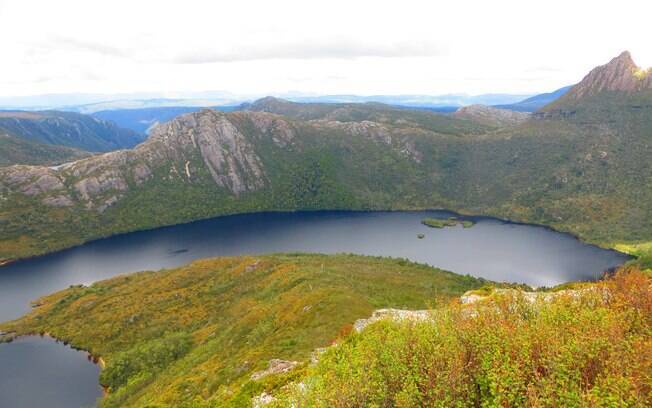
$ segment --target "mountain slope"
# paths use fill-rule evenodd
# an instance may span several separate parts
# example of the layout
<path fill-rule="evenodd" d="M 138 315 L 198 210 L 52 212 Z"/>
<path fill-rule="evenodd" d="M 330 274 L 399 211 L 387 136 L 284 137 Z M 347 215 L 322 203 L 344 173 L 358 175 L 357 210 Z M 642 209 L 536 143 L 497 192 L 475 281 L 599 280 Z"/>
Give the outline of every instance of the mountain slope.
<path fill-rule="evenodd" d="M 502 109 L 507 109 L 520 112 L 534 112 L 558 99 L 566 93 L 573 86 L 567 86 L 549 93 L 545 93 L 534 96 L 513 104 L 499 105 L 495 105 L 494 107 Z"/>
<path fill-rule="evenodd" d="M 652 372 L 652 289 L 650 277 L 634 270 L 620 272 L 616 277 L 600 283 L 552 293 L 523 293 L 516 291 L 496 291 L 466 296 L 467 304 L 436 310 L 425 318 L 415 313 L 413 318 L 387 318 L 366 327 L 361 333 L 351 335 L 321 355 L 317 364 L 310 367 L 289 385 L 266 395 L 267 407 L 355 407 L 359 406 L 446 407 L 452 406 L 467 407 L 487 406 L 498 407 L 643 407 L 652 405 L 650 376 Z"/>
<path fill-rule="evenodd" d="M 120 128 L 113 123 L 77 113 L 52 111 L 31 112 L 17 111 L 0 111 L 0 129 L 15 137 L 37 143 L 64 146 L 88 151 L 101 152 L 133 147 L 142 141 L 143 137 L 130 130 Z"/>
<path fill-rule="evenodd" d="M 340 208 L 388 208 L 395 197 L 404 197 L 405 206 L 421 181 L 417 167 L 421 157 L 416 145 L 420 136 L 435 137 L 434 133 L 418 129 L 396 129 L 376 123 L 307 122 L 290 120 L 273 114 L 248 112 L 223 113 L 207 110 L 182 116 L 155 129 L 148 140 L 134 149 L 107 153 L 57 168 L 17 166 L 0 169 L 0 211 L 2 215 L 0 257 L 6 257 L 12 252 L 42 252 L 76 243 L 94 237 L 130 230 L 177 223 L 216 215 L 258 210 Z"/>
<path fill-rule="evenodd" d="M 423 110 L 411 109 L 387 105 L 373 102 L 365 103 L 348 103 L 344 104 L 332 103 L 298 103 L 272 97 L 266 97 L 248 105 L 243 106 L 244 110 L 255 112 L 267 112 L 285 116 L 293 119 L 308 120 L 318 120 L 344 122 L 360 122 L 364 121 L 375 122 L 405 128 L 419 128 L 429 130 L 438 133 L 460 136 L 472 134 L 478 134 L 495 129 L 496 127 L 461 118 L 453 118 L 449 115 Z"/>
<path fill-rule="evenodd" d="M 66 147 L 43 144 L 33 142 L 14 137 L 0 132 L 0 166 L 7 166 L 17 164 L 25 164 L 36 165 L 40 164 L 47 165 L 53 165 L 75 160 L 88 156 L 90 153 L 75 149 Z"/>
<path fill-rule="evenodd" d="M 527 113 L 513 111 L 506 109 L 500 109 L 484 105 L 472 105 L 460 108 L 452 114 L 457 118 L 470 120 L 471 121 L 489 126 L 502 127 L 518 125 L 523 123 L 529 119 L 530 115 Z"/>
<path fill-rule="evenodd" d="M 102 357 L 107 364 L 99 379 L 110 391 L 102 406 L 109 407 L 179 406 L 201 396 L 222 404 L 229 400 L 234 406 L 251 406 L 250 398 L 266 381 L 250 382 L 251 374 L 265 368 L 270 359 L 307 361 L 314 349 L 327 346 L 336 338 L 349 332 L 356 319 L 368 317 L 374 309 L 385 307 L 424 308 L 444 304 L 468 290 L 480 287 L 484 281 L 401 260 L 345 255 L 275 255 L 200 260 L 178 269 L 133 274 L 96 283 L 89 287 L 74 287 L 39 300 L 40 306 L 24 319 L 0 326 L 0 330 L 19 334 L 48 332 L 53 336 Z"/>
<path fill-rule="evenodd" d="M 262 100 L 243 111 L 225 113 L 209 110 L 183 115 L 154 129 L 146 142 L 133 149 L 103 154 L 53 169 L 35 166 L 16 166 L 0 169 L 0 258 L 14 258 L 47 252 L 107 235 L 233 213 L 271 210 L 352 209 L 406 209 L 443 208 L 543 224 L 570 232 L 596 244 L 611 245 L 624 241 L 652 241 L 652 140 L 652 92 L 622 92 L 603 91 L 554 110 L 555 103 L 522 123 L 498 127 L 449 115 L 395 108 L 377 104 L 298 104 L 280 100 Z M 285 116 L 252 109 L 284 112 Z"/>
<path fill-rule="evenodd" d="M 605 65 L 594 68 L 582 81 L 574 86 L 555 102 L 548 106 L 544 110 L 554 109 L 555 107 L 568 106 L 596 96 L 604 95 L 606 93 L 615 93 L 628 95 L 632 95 L 647 91 L 652 91 L 652 69 L 644 70 L 637 66 L 628 51 L 625 51 Z"/>

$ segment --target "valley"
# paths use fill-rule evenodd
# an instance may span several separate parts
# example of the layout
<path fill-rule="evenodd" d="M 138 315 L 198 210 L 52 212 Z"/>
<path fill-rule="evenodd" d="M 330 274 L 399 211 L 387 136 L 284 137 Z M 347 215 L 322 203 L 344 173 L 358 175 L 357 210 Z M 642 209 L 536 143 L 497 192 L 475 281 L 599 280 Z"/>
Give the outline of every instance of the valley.
<path fill-rule="evenodd" d="M 490 215 L 517 221 L 549 225 L 603 246 L 652 239 L 652 221 L 647 215 L 652 209 L 652 189 L 646 188 L 652 179 L 652 166 L 648 160 L 652 90 L 625 94 L 612 92 L 569 102 L 563 110 L 554 110 L 554 105 L 524 121 L 486 123 L 432 112 L 404 110 L 377 104 L 349 105 L 298 104 L 270 98 L 253 103 L 247 110 L 226 113 L 208 110 L 183 115 L 152 130 L 147 141 L 133 149 L 113 152 L 73 162 L 57 168 L 13 166 L 0 169 L 0 258 L 15 259 L 54 251 L 113 234 L 244 212 L 310 210 L 316 209 L 399 210 L 443 208 L 470 214 Z"/>
<path fill-rule="evenodd" d="M 625 53 L 594 69 L 575 85 L 503 108 L 471 104 L 449 114 L 372 102 L 300 103 L 269 96 L 225 110 L 169 107 L 151 112 L 99 112 L 98 116 L 118 118 L 138 132 L 87 115 L 49 111 L 0 113 L 0 208 L 0 321 L 0 357 L 7 354 L 25 372 L 39 371 L 28 355 L 37 349 L 68 362 L 83 355 L 35 335 L 47 336 L 89 353 L 102 367 L 85 362 L 69 367 L 72 378 L 97 376 L 106 394 L 97 402 L 102 407 L 175 407 L 540 406 L 647 406 L 652 404 L 652 319 L 652 75 Z M 14 386 L 0 385 L 16 401 L 40 380 L 30 373 Z M 97 382 L 84 382 L 84 405 L 99 396 Z M 142 114 L 151 117 L 153 127 L 139 121 Z M 52 375 L 42 381 L 57 389 Z"/>

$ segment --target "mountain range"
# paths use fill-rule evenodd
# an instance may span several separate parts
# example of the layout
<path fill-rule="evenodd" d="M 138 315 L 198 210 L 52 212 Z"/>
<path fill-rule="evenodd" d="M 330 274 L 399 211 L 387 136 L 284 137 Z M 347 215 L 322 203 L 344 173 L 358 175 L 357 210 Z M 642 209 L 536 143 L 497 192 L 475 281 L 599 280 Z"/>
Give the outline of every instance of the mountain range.
<path fill-rule="evenodd" d="M 111 122 L 78 113 L 53 111 L 0 111 L 0 130 L 15 137 L 31 142 L 43 144 L 69 147 L 94 152 L 104 152 L 124 148 L 130 148 L 143 141 L 143 137 L 132 130 L 121 128 Z"/>
<path fill-rule="evenodd" d="M 64 94 L 42 95 L 19 97 L 0 97 L 0 109 L 13 110 L 59 110 L 90 114 L 102 111 L 128 109 L 144 109 L 168 107 L 188 107 L 235 106 L 255 100 L 261 96 L 237 95 L 220 91 L 193 92 L 178 93 L 176 97 L 168 97 L 162 94 L 150 93 L 120 94 L 113 95 L 107 94 Z M 434 95 L 372 95 L 368 96 L 350 95 L 330 95 L 310 96 L 294 93 L 288 93 L 278 97 L 296 102 L 309 103 L 353 103 L 378 102 L 392 105 L 435 108 L 440 107 L 456 107 L 474 104 L 486 104 L 491 105 L 515 103 L 532 95 L 502 94 L 490 94 L 472 95 L 460 94 Z"/>
<path fill-rule="evenodd" d="M 616 74 L 640 78 L 640 71 L 622 70 L 623 56 L 598 69 L 614 75 L 595 75 L 594 71 L 560 99 L 529 118 L 497 110 L 467 110 L 453 116 L 374 103 L 348 104 L 297 103 L 274 98 L 264 98 L 231 113 L 207 109 L 185 114 L 152 129 L 148 140 L 132 149 L 95 156 L 54 168 L 34 166 L 14 166 L 0 169 L 1 225 L 0 257 L 13 258 L 47 252 L 102 236 L 226 214 L 266 210 L 328 209 L 390 209 L 445 208 L 550 225 L 600 244 L 650 239 L 652 234 L 652 189 L 640 189 L 651 184 L 652 167 L 649 161 L 652 101 L 651 89 L 630 87 L 629 79 L 617 79 Z M 603 82 L 624 84 L 622 90 Z"/>
<path fill-rule="evenodd" d="M 553 102 L 559 98 L 572 88 L 572 86 L 567 86 L 549 93 L 545 93 L 533 96 L 512 104 L 496 105 L 493 107 L 523 112 L 534 112 Z"/>

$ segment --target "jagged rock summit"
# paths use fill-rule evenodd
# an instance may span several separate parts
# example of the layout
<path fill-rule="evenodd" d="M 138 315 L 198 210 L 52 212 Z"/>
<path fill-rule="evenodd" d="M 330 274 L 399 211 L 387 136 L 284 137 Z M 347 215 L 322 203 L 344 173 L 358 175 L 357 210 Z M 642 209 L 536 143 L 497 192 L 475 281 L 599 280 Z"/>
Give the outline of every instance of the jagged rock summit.
<path fill-rule="evenodd" d="M 617 57 L 613 59 L 607 64 L 594 68 L 582 81 L 573 87 L 559 101 L 574 101 L 586 97 L 595 95 L 605 91 L 613 91 L 631 93 L 638 92 L 648 89 L 652 89 L 652 69 L 642 69 L 636 65 L 629 51 L 625 51 Z"/>

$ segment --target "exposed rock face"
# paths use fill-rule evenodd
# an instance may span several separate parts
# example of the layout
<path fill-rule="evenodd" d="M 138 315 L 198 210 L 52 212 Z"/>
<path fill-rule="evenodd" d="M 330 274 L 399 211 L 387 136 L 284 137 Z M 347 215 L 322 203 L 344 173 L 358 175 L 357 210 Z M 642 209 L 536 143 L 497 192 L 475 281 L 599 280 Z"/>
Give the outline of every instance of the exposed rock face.
<path fill-rule="evenodd" d="M 417 162 L 421 162 L 423 155 L 416 147 L 413 141 L 406 136 L 424 134 L 428 133 L 418 129 L 392 129 L 387 125 L 380 123 L 366 120 L 359 122 L 341 122 L 333 120 L 315 120 L 310 123 L 322 129 L 338 129 L 356 137 L 366 138 L 378 143 L 386 145 L 401 153 L 403 156 L 408 157 Z"/>
<path fill-rule="evenodd" d="M 269 361 L 269 365 L 267 369 L 253 373 L 251 376 L 251 380 L 258 380 L 272 374 L 278 374 L 287 372 L 295 368 L 300 362 L 294 361 L 289 361 L 277 359 L 273 359 Z"/>
<path fill-rule="evenodd" d="M 103 172 L 98 176 L 92 176 L 81 180 L 75 184 L 75 188 L 77 191 L 85 201 L 89 201 L 96 196 L 107 191 L 124 191 L 128 188 L 125 180 L 118 170 L 109 169 L 109 170 Z"/>
<path fill-rule="evenodd" d="M 274 113 L 245 111 L 226 113 L 208 110 L 182 115 L 153 129 L 148 140 L 133 149 L 115 151 L 52 167 L 38 166 L 16 166 L 0 168 L 0 187 L 7 193 L 18 193 L 33 197 L 43 204 L 54 207 L 69 207 L 76 206 L 101 213 L 117 203 L 134 188 L 147 182 L 156 180 L 186 183 L 211 183 L 236 196 L 264 188 L 269 182 L 262 160 L 255 150 L 260 142 L 271 141 L 277 148 L 299 152 L 303 145 L 294 121 Z M 416 162 L 422 161 L 422 154 L 415 146 L 414 138 L 431 133 L 425 130 L 406 127 L 397 129 L 385 124 L 370 121 L 344 122 L 329 120 L 315 120 L 301 123 L 301 129 L 329 134 L 334 131 L 346 137 L 365 138 L 384 145 Z"/>
<path fill-rule="evenodd" d="M 74 202 L 68 197 L 64 195 L 60 195 L 58 196 L 54 196 L 46 197 L 41 201 L 45 204 L 52 207 L 70 207 L 74 205 Z"/>
<path fill-rule="evenodd" d="M 176 178 L 185 183 L 192 183 L 198 166 L 203 166 L 208 170 L 215 184 L 236 195 L 262 188 L 267 180 L 262 164 L 250 140 L 245 136 L 232 119 L 250 120 L 260 133 L 260 137 L 271 137 L 280 147 L 292 143 L 294 132 L 291 126 L 279 116 L 262 113 L 239 113 L 239 117 L 230 119 L 225 114 L 210 110 L 184 115 L 154 129 L 149 140 L 131 150 L 115 151 L 55 167 L 35 166 L 13 166 L 0 169 L 0 186 L 10 191 L 36 197 L 44 204 L 56 207 L 70 207 L 77 203 L 86 208 L 102 212 L 119 201 L 133 185 L 140 185 L 155 177 L 155 170 L 165 168 L 169 178 Z"/>
<path fill-rule="evenodd" d="M 262 135 L 271 137 L 275 144 L 281 147 L 284 147 L 293 143 L 296 137 L 296 133 L 291 124 L 284 118 L 275 114 L 259 113 L 254 115 L 239 113 L 233 114 L 242 117 L 247 117 Z"/>
<path fill-rule="evenodd" d="M 484 105 L 470 105 L 459 109 L 453 113 L 454 116 L 459 118 L 471 120 L 483 124 L 493 126 L 508 126 L 517 125 L 524 122 L 529 119 L 531 115 L 525 112 L 518 112 L 505 109 L 500 109 Z"/>
<path fill-rule="evenodd" d="M 558 298 L 567 297 L 577 298 L 585 289 L 571 290 L 562 290 L 551 292 L 534 292 L 511 289 L 493 289 L 490 294 L 486 295 L 477 294 L 472 291 L 466 293 L 460 297 L 460 302 L 465 305 L 470 305 L 485 301 L 494 296 L 517 298 L 521 298 L 527 302 L 532 304 L 539 301 L 546 302 L 551 302 Z"/>
<path fill-rule="evenodd" d="M 431 318 L 432 311 L 428 310 L 417 310 L 413 311 L 409 310 L 391 309 L 380 309 L 373 312 L 372 316 L 366 319 L 358 319 L 353 325 L 355 332 L 361 332 L 369 325 L 378 321 L 382 320 L 405 321 L 425 321 Z"/>
<path fill-rule="evenodd" d="M 32 196 L 44 193 L 50 193 L 64 189 L 64 185 L 61 178 L 58 176 L 57 171 L 47 167 L 17 165 L 0 169 L 0 185 L 11 190 L 18 191 L 26 195 Z"/>
<path fill-rule="evenodd" d="M 186 114 L 158 127 L 152 131 L 151 139 L 163 141 L 168 147 L 181 146 L 186 150 L 198 149 L 203 162 L 208 168 L 216 184 L 229 190 L 237 195 L 246 191 L 253 191 L 264 186 L 265 178 L 260 159 L 255 153 L 253 146 L 232 122 L 228 120 L 224 114 L 210 110 L 204 110 L 198 113 Z"/>
<path fill-rule="evenodd" d="M 561 98 L 560 101 L 573 101 L 588 96 L 592 96 L 604 91 L 618 91 L 630 93 L 652 88 L 652 69 L 644 70 L 638 67 L 633 60 L 629 52 L 625 51 L 617 57 L 613 59 L 607 64 L 594 68 L 580 83 L 576 85 Z"/>
<path fill-rule="evenodd" d="M 260 408 L 268 405 L 272 403 L 275 399 L 273 396 L 265 392 L 264 392 L 259 395 L 254 397 L 252 400 L 252 407 L 255 408 Z"/>

